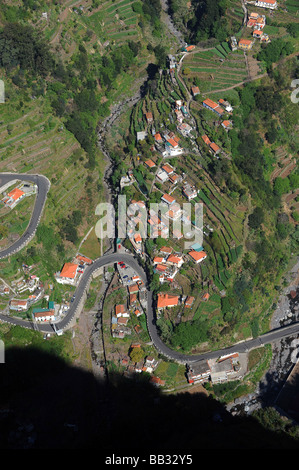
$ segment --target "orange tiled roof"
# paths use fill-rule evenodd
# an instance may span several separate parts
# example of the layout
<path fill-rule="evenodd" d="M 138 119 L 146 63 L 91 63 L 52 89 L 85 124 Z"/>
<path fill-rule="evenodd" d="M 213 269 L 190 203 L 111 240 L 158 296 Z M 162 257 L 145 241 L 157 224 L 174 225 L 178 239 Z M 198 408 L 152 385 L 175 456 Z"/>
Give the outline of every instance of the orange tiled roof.
<path fill-rule="evenodd" d="M 18 188 L 14 188 L 8 195 L 8 197 L 9 197 L 15 200 L 15 201 L 19 199 L 24 193 L 23 191 Z"/>
<path fill-rule="evenodd" d="M 221 149 L 220 148 L 217 144 L 215 144 L 214 142 L 210 144 L 210 149 L 211 147 L 213 151 L 216 152 Z"/>
<path fill-rule="evenodd" d="M 161 293 L 159 293 L 158 296 L 158 302 L 157 304 L 158 308 L 162 308 L 170 306 L 174 306 L 178 305 L 179 298 L 177 295 L 173 295 Z"/>
<path fill-rule="evenodd" d="M 194 250 L 193 250 L 189 252 L 189 255 L 196 261 L 197 261 L 201 260 L 207 256 L 205 252 L 204 251 L 198 252 Z"/>
<path fill-rule="evenodd" d="M 212 144 L 211 143 L 211 142 L 207 135 L 203 135 L 202 138 L 204 142 L 208 145 Z"/>
<path fill-rule="evenodd" d="M 165 253 L 170 253 L 172 252 L 172 248 L 171 247 L 163 246 L 162 248 L 161 246 L 160 252 Z"/>
<path fill-rule="evenodd" d="M 117 305 L 115 307 L 115 311 L 116 315 L 119 314 L 125 313 L 125 306 L 122 304 Z"/>
<path fill-rule="evenodd" d="M 173 197 L 165 193 L 162 197 L 164 199 L 168 202 L 171 203 L 173 203 L 175 200 Z"/>
<path fill-rule="evenodd" d="M 150 159 L 144 162 L 148 167 L 152 168 L 156 166 L 154 162 Z"/>
<path fill-rule="evenodd" d="M 170 165 L 166 164 L 162 166 L 162 169 L 168 173 L 174 172 L 173 171 L 173 169 Z"/>
<path fill-rule="evenodd" d="M 65 263 L 60 273 L 60 277 L 62 277 L 74 279 L 77 271 L 78 265 L 74 263 L 68 263 Z"/>

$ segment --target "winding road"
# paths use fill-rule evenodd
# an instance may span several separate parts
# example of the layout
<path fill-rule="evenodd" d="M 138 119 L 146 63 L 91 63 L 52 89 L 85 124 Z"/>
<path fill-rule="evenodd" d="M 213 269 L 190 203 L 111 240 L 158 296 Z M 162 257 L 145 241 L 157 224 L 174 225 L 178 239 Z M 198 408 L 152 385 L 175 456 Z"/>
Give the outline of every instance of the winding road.
<path fill-rule="evenodd" d="M 85 295 L 92 277 L 97 275 L 100 270 L 105 266 L 116 264 L 117 262 L 122 261 L 133 269 L 140 277 L 146 286 L 147 306 L 147 310 L 146 314 L 148 330 L 149 334 L 154 345 L 159 352 L 170 359 L 183 364 L 189 363 L 189 364 L 208 359 L 214 358 L 235 352 L 245 352 L 288 336 L 293 336 L 299 333 L 299 322 L 294 323 L 287 326 L 272 330 L 265 334 L 253 339 L 241 342 L 224 349 L 206 352 L 201 354 L 193 355 L 187 355 L 171 349 L 165 345 L 159 336 L 156 324 L 154 299 L 148 283 L 147 275 L 135 256 L 131 254 L 117 252 L 105 255 L 95 260 L 92 265 L 87 266 L 77 287 L 75 293 L 75 298 L 65 316 L 60 322 L 55 323 L 56 330 L 65 330 L 69 328 L 75 317 L 83 308 Z M 0 252 L 0 258 L 3 259 L 18 251 L 30 241 L 34 235 L 39 223 L 46 200 L 50 184 L 48 179 L 40 175 L 0 174 L 0 187 L 10 181 L 17 179 L 33 182 L 37 184 L 38 188 L 37 196 L 31 220 L 27 229 L 23 236 L 15 243 L 10 247 Z M 0 321 L 28 328 L 37 328 L 34 324 L 29 321 L 10 317 L 6 315 L 0 315 Z M 45 333 L 53 333 L 53 325 L 41 323 L 37 329 Z"/>

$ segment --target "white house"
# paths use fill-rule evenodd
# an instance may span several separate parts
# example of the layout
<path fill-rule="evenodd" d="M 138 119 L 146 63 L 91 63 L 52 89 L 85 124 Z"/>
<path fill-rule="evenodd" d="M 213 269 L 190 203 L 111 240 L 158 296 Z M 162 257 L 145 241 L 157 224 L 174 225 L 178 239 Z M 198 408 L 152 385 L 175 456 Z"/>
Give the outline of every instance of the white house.
<path fill-rule="evenodd" d="M 262 8 L 277 9 L 278 4 L 276 0 L 258 0 L 255 2 L 255 6 Z"/>

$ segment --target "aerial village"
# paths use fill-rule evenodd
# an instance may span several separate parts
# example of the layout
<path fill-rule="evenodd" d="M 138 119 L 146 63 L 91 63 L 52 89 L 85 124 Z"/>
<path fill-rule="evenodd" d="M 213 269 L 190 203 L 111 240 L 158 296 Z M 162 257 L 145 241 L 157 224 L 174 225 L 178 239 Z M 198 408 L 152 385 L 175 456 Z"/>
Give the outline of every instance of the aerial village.
<path fill-rule="evenodd" d="M 191 152 L 200 153 L 201 149 L 197 137 L 201 138 L 203 146 L 213 158 L 230 158 L 221 147 L 206 134 L 198 136 L 195 123 L 189 111 L 189 103 L 177 98 L 173 104 L 173 121 L 176 126 L 176 133 L 164 127 L 157 128 L 151 111 L 145 113 L 147 128 L 136 133 L 136 142 L 142 142 L 150 134 L 154 140 L 152 147 L 153 158 L 141 159 L 140 164 L 153 173 L 155 189 L 160 191 L 159 213 L 151 209 L 147 215 L 145 234 L 149 231 L 151 238 L 166 239 L 164 244 L 156 245 L 150 260 L 152 271 L 159 283 L 161 290 L 157 295 L 156 306 L 157 319 L 174 309 L 179 316 L 198 307 L 200 302 L 208 302 L 213 291 L 208 281 L 206 290 L 199 299 L 192 295 L 185 295 L 177 279 L 184 270 L 197 269 L 204 263 L 208 255 L 201 243 L 191 242 L 186 250 L 182 241 L 193 237 L 194 225 L 182 203 L 187 202 L 193 206 L 198 200 L 199 190 L 185 173 L 178 171 L 172 162 L 173 158 Z M 32 307 L 32 318 L 34 322 L 54 322 L 62 319 L 76 297 L 65 298 L 59 303 L 49 300 L 49 296 L 44 296 L 44 287 L 32 266 L 23 265 L 19 279 L 9 286 L 4 283 L 0 286 L 0 296 L 9 296 L 9 311 L 13 314 L 23 313 Z M 118 262 L 117 267 L 117 285 L 125 288 L 128 296 L 124 302 L 115 304 L 111 310 L 110 323 L 111 336 L 116 340 L 127 340 L 132 334 L 131 318 L 135 320 L 134 332 L 138 333 L 141 323 L 146 324 L 146 288 L 137 273 L 123 262 Z M 240 377 L 246 369 L 245 360 L 237 353 L 193 366 L 188 366 L 186 375 L 188 383 L 202 383 L 208 380 L 217 383 Z M 148 209 L 145 201 L 132 199 L 127 214 L 127 237 L 132 251 L 145 260 L 149 256 L 146 252 L 144 239 L 136 229 L 143 222 L 139 211 Z M 127 353 L 122 356 L 121 362 L 126 374 L 146 372 L 150 373 L 152 383 L 158 386 L 164 386 L 165 382 L 153 374 L 160 361 L 152 356 L 138 356 L 140 360 L 133 362 L 129 356 L 142 348 L 139 342 L 131 342 Z M 54 274 L 55 282 L 76 289 L 85 270 L 94 261 L 79 252 L 71 262 L 67 262 Z M 270 38 L 263 32 L 266 22 L 266 16 L 253 12 L 248 15 L 247 28 L 252 31 L 252 39 L 241 38 L 238 43 L 235 37 L 231 37 L 230 46 L 233 51 L 237 49 L 248 51 L 253 47 L 255 41 L 269 42 Z M 215 114 L 217 121 L 227 132 L 233 128 L 233 107 L 227 100 L 220 98 L 217 102 L 207 98 L 201 100 L 201 106 Z M 22 199 L 36 192 L 36 186 L 23 183 L 7 193 L 1 201 L 4 208 L 14 209 Z M 133 185 L 139 187 L 131 168 L 120 178 L 120 189 Z M 169 54 L 168 59 L 169 75 L 172 82 L 176 86 L 175 72 L 178 67 L 177 57 Z M 275 0 L 247 2 L 261 8 L 275 9 L 278 5 Z M 199 86 L 192 86 L 189 92 L 191 100 L 201 96 Z M 214 229 L 204 222 L 202 236 L 208 236 Z M 195 49 L 194 45 L 185 44 L 180 52 L 187 54 Z M 34 308 L 34 304 L 43 298 L 44 308 Z M 171 235 L 169 229 L 170 222 L 174 228 Z M 170 237 L 175 243 L 165 243 Z M 180 294 L 172 293 L 172 290 L 181 290 Z M 185 148 L 186 138 L 191 145 Z M 181 229 L 189 226 L 189 232 Z M 179 199 L 172 194 L 180 194 Z"/>

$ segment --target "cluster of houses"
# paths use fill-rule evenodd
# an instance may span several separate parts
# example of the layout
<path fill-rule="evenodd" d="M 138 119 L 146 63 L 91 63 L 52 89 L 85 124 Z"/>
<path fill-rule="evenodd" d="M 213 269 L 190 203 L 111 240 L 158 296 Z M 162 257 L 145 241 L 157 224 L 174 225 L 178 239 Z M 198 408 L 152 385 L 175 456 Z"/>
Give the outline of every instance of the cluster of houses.
<path fill-rule="evenodd" d="M 38 187 L 34 184 L 28 183 L 22 183 L 22 184 L 17 187 L 16 187 L 6 194 L 5 195 L 1 202 L 2 202 L 4 206 L 10 209 L 12 209 L 22 200 L 27 196 L 29 196 L 36 193 Z"/>
<path fill-rule="evenodd" d="M 174 278 L 185 261 L 181 253 L 172 253 L 173 249 L 167 246 L 165 246 L 160 249 L 158 254 L 153 258 L 154 273 L 159 274 L 159 280 L 162 285 L 165 281 L 173 282 Z"/>
<path fill-rule="evenodd" d="M 217 103 L 211 99 L 207 99 L 202 102 L 204 107 L 214 112 L 218 116 L 222 118 L 225 117 L 225 113 L 232 114 L 233 110 L 232 105 L 228 101 L 223 99 L 219 99 Z M 203 135 L 202 138 L 205 144 L 209 147 L 209 151 L 216 157 L 222 152 L 221 148 L 214 142 L 211 141 L 207 135 Z M 221 126 L 227 131 L 233 128 L 233 124 L 232 120 L 226 119 L 221 120 Z"/>
<path fill-rule="evenodd" d="M 268 35 L 263 30 L 266 24 L 266 16 L 256 12 L 248 13 L 247 26 L 248 28 L 252 29 L 252 34 L 253 40 L 241 38 L 238 44 L 238 48 L 245 51 L 251 50 L 253 46 L 255 38 L 259 40 L 263 43 L 269 43 L 270 39 Z M 231 38 L 231 46 L 234 51 L 237 48 L 235 42 L 236 44 L 236 39 Z M 262 6 L 256 3 L 267 3 L 265 2 L 256 2 L 255 6 Z M 270 6 L 271 5 L 277 2 L 271 0 Z M 263 7 L 266 8 L 266 6 Z"/>
<path fill-rule="evenodd" d="M 55 273 L 55 278 L 58 283 L 62 284 L 66 284 L 70 285 L 75 286 L 77 285 L 85 269 L 88 265 L 92 264 L 92 260 L 84 256 L 85 255 L 78 254 L 72 262 L 68 262 L 64 264 L 60 272 Z"/>
<path fill-rule="evenodd" d="M 127 288 L 128 295 L 126 303 L 115 305 L 114 310 L 111 316 L 111 333 L 113 337 L 122 339 L 126 336 L 132 334 L 132 329 L 127 325 L 131 316 L 139 317 L 145 313 L 146 303 L 146 288 L 139 276 L 131 267 L 122 262 L 118 262 L 117 267 L 121 283 Z"/>
<path fill-rule="evenodd" d="M 204 383 L 210 381 L 214 384 L 217 384 L 225 382 L 229 380 L 235 380 L 240 379 L 243 374 L 240 358 L 238 353 L 233 353 L 214 359 L 210 359 L 187 365 L 187 379 L 189 384 L 200 383 Z"/>
<path fill-rule="evenodd" d="M 136 363 L 132 364 L 128 355 L 126 355 L 121 358 L 120 362 L 121 366 L 125 367 L 124 375 L 129 378 L 133 377 L 135 374 L 139 374 L 143 372 L 148 372 L 146 373 L 152 374 L 156 369 L 159 363 L 159 361 L 152 356 L 147 356 Z M 150 379 L 150 383 L 156 386 L 165 386 L 165 381 L 156 376 L 151 375 Z M 141 343 L 132 343 L 130 349 L 132 350 L 136 348 L 141 348 Z"/>

